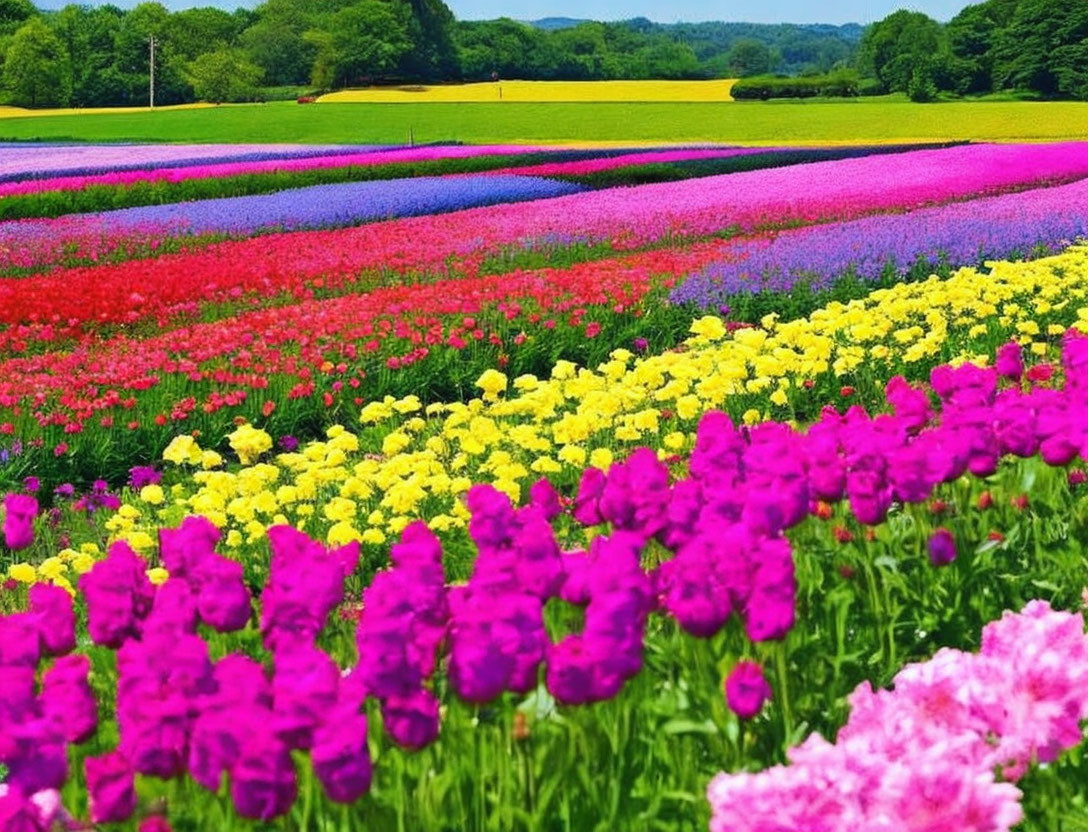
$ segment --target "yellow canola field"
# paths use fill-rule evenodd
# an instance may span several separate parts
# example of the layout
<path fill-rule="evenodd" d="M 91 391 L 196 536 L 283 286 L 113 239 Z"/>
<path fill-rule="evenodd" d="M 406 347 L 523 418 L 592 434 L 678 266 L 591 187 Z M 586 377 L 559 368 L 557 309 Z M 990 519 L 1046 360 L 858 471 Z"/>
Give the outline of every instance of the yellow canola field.
<path fill-rule="evenodd" d="M 127 114 L 147 111 L 148 107 L 122 107 L 78 108 L 30 109 L 7 106 L 0 106 L 0 119 L 51 116 L 68 116 L 114 114 Z M 171 110 L 202 109 L 217 106 L 209 103 L 192 103 L 187 104 L 156 107 L 155 110 Z"/>
<path fill-rule="evenodd" d="M 1088 330 L 1088 246 L 1028 263 L 994 262 L 988 275 L 967 267 L 947 278 L 900 284 L 848 303 L 831 303 L 807 317 L 786 323 L 765 316 L 760 327 L 729 332 L 721 319 L 709 315 L 692 323 L 692 338 L 675 350 L 641 358 L 621 348 L 595 370 L 560 361 L 546 380 L 527 375 L 512 379 L 488 369 L 477 382 L 481 397 L 462 403 L 425 405 L 415 396 L 369 403 L 361 410 L 359 430 L 333 425 L 326 438 L 269 458 L 273 438 L 257 427 L 243 424 L 228 439 L 241 464 L 225 471 L 220 454 L 202 449 L 191 435 L 177 436 L 163 458 L 188 473 L 169 489 L 154 484 L 126 497 L 124 506 L 106 523 L 112 539 L 124 539 L 140 552 L 154 553 L 159 526 L 176 526 L 186 514 L 203 514 L 224 530 L 224 550 L 242 559 L 263 547 L 268 526 L 290 523 L 334 545 L 354 540 L 382 546 L 418 517 L 438 531 L 464 529 L 469 515 L 462 498 L 472 483 L 489 482 L 519 501 L 527 498 L 530 485 L 542 475 L 572 486 L 588 464 L 604 469 L 640 444 L 656 449 L 661 457 L 690 452 L 699 418 L 710 409 L 725 408 L 746 423 L 792 417 L 792 403 L 808 378 L 826 387 L 868 379 L 879 384 L 911 365 L 929 368 L 945 361 L 985 361 L 1005 340 L 1016 339 L 1034 356 L 1051 356 L 1067 326 Z M 18 581 L 45 580 L 67 587 L 102 554 L 86 547 L 66 550 L 36 568 L 29 564 L 13 564 L 8 574 Z"/>
<path fill-rule="evenodd" d="M 733 101 L 730 93 L 735 80 L 685 81 L 647 81 L 503 81 L 454 85 L 381 87 L 338 91 L 319 97 L 319 103 L 394 103 L 439 102 L 466 103 L 503 101 L 518 102 L 700 102 Z"/>

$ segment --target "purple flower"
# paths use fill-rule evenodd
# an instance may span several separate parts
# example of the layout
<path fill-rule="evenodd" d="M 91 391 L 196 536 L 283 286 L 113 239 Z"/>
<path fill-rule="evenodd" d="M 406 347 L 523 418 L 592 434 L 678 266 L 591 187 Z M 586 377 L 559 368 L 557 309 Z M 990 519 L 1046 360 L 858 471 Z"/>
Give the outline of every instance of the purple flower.
<path fill-rule="evenodd" d="M 24 479 L 23 486 L 24 490 L 32 494 L 37 492 L 40 488 L 40 481 L 38 477 L 34 476 L 29 476 Z"/>
<path fill-rule="evenodd" d="M 928 544 L 929 557 L 933 566 L 944 566 L 953 562 L 956 558 L 957 554 L 955 540 L 950 531 L 944 528 L 939 528 L 929 537 Z"/>
<path fill-rule="evenodd" d="M 383 724 L 391 739 L 402 747 L 414 750 L 420 749 L 435 741 L 439 732 L 439 702 L 430 690 L 421 689 L 406 696 L 391 696 L 382 703 Z"/>
<path fill-rule="evenodd" d="M 739 661 L 725 682 L 725 693 L 728 706 L 742 720 L 751 719 L 759 713 L 765 702 L 771 698 L 772 691 L 764 676 L 762 668 L 759 664 L 749 661 Z"/>
<path fill-rule="evenodd" d="M 76 620 L 71 596 L 62 588 L 47 584 L 36 584 L 29 589 L 29 605 L 31 614 L 36 624 L 46 653 L 56 656 L 65 655 L 76 648 Z"/>
<path fill-rule="evenodd" d="M 57 497 L 70 499 L 75 496 L 76 491 L 74 486 L 70 483 L 64 483 L 54 488 L 54 493 Z"/>
<path fill-rule="evenodd" d="M 132 489 L 139 490 L 148 485 L 157 484 L 161 482 L 163 475 L 152 466 L 137 466 L 130 469 L 130 476 L 129 481 Z"/>
<path fill-rule="evenodd" d="M 155 591 L 146 574 L 147 563 L 126 544 L 120 541 L 111 546 L 107 558 L 99 562 L 87 573 L 80 578 L 79 585 L 87 600 L 88 630 L 95 644 L 116 648 L 139 632 L 139 623 L 150 611 Z"/>
<path fill-rule="evenodd" d="M 330 713 L 329 718 L 314 732 L 314 743 L 311 754 L 315 774 L 323 786 L 330 799 L 335 802 L 349 804 L 358 800 L 369 791 L 372 775 L 372 768 L 367 741 L 367 722 L 365 716 L 357 712 L 339 710 Z"/>
<path fill-rule="evenodd" d="M 62 657 L 44 674 L 41 699 L 44 716 L 52 721 L 67 742 L 79 744 L 88 740 L 96 732 L 98 723 L 96 699 L 88 681 L 90 662 L 86 655 Z"/>
<path fill-rule="evenodd" d="M 278 444 L 282 451 L 289 453 L 291 453 L 297 450 L 299 446 L 299 440 L 295 437 L 291 435 L 283 435 L 280 439 Z"/>
<path fill-rule="evenodd" d="M 113 752 L 99 757 L 88 757 L 85 761 L 85 770 L 89 797 L 91 818 L 93 823 L 112 823 L 126 821 L 136 809 L 136 796 L 134 784 L 134 771 L 125 757 L 120 752 Z"/>
<path fill-rule="evenodd" d="M 297 785 L 294 767 L 287 747 L 268 735 L 259 732 L 251 736 L 231 770 L 231 795 L 238 813 L 244 817 L 256 820 L 268 821 L 289 811 L 297 796 Z"/>
<path fill-rule="evenodd" d="M 3 528 L 5 543 L 10 550 L 20 550 L 28 547 L 34 542 L 34 520 L 38 512 L 38 503 L 36 499 L 26 495 L 10 494 L 4 499 L 5 517 Z"/>
<path fill-rule="evenodd" d="M 643 337 L 636 337 L 633 342 L 634 350 L 640 353 L 643 353 L 647 351 L 649 347 L 649 343 L 647 339 Z"/>

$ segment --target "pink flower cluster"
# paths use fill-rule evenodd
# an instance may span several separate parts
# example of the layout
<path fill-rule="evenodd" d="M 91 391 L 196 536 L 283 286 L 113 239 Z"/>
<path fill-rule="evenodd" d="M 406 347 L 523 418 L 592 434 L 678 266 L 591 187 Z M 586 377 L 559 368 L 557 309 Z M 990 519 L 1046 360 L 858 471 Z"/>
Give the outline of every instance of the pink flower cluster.
<path fill-rule="evenodd" d="M 71 654 L 76 645 L 76 618 L 71 597 L 60 587 L 37 585 L 29 589 L 29 611 L 0 617 L 0 760 L 7 770 L 0 798 L 0 827 L 7 829 L 47 829 L 59 815 L 59 801 L 52 799 L 68 778 L 68 744 L 85 742 L 95 733 L 98 723 L 97 705 L 88 678 L 90 663 L 86 656 Z M 39 664 L 47 657 L 58 657 L 41 677 L 40 692 L 37 683 Z"/>
<path fill-rule="evenodd" d="M 985 627 L 978 655 L 945 648 L 927 662 L 907 666 L 896 675 L 893 689 L 874 692 L 866 681 L 850 696 L 851 714 L 834 745 L 815 734 L 789 753 L 790 764 L 759 773 L 719 774 L 708 787 L 712 811 L 711 832 L 767 832 L 771 830 L 807 830 L 821 832 L 1004 832 L 1021 820 L 1020 791 L 1012 783 L 1033 763 L 1051 761 L 1083 740 L 1079 722 L 1088 716 L 1088 647 L 1081 615 L 1054 611 L 1045 601 L 1031 601 L 1020 614 L 1008 613 Z"/>
<path fill-rule="evenodd" d="M 266 820 L 286 812 L 294 802 L 297 789 L 291 751 L 310 750 L 316 774 L 332 800 L 351 802 L 367 791 L 370 779 L 362 689 L 314 643 L 329 613 L 344 601 L 343 579 L 357 568 L 358 545 L 331 552 L 288 526 L 271 529 L 272 562 L 260 622 L 264 644 L 272 656 L 272 674 L 252 659 L 237 653 L 212 662 L 207 644 L 196 632 L 200 622 L 221 633 L 239 630 L 251 620 L 252 606 L 240 565 L 214 553 L 220 533 L 204 518 L 190 517 L 177 529 L 160 532 L 161 556 L 171 576 L 157 591 L 146 578 L 147 563 L 123 543 L 114 544 L 107 557 L 81 579 L 80 587 L 87 601 L 88 630 L 94 643 L 116 649 L 118 674 L 116 708 L 120 740 L 117 750 L 85 760 L 93 822 L 123 821 L 135 811 L 134 774 L 173 779 L 187 772 L 197 783 L 217 792 L 223 773 L 229 774 L 232 800 L 242 816 Z M 67 772 L 58 768 L 56 777 L 26 787 L 57 787 Z M 78 742 L 88 733 L 72 731 L 62 737 Z M 11 768 L 13 761 L 0 745 L 0 759 Z M 83 713 L 70 707 L 63 713 Z"/>

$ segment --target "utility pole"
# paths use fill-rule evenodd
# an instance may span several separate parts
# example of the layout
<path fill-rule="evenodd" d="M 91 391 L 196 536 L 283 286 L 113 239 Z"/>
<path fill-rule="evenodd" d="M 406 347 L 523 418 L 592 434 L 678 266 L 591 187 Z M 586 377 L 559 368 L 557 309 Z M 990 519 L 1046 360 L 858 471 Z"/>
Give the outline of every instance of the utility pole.
<path fill-rule="evenodd" d="M 149 106 L 152 110 L 155 105 L 155 52 L 157 41 L 154 35 L 149 36 L 150 58 L 149 102 Z"/>

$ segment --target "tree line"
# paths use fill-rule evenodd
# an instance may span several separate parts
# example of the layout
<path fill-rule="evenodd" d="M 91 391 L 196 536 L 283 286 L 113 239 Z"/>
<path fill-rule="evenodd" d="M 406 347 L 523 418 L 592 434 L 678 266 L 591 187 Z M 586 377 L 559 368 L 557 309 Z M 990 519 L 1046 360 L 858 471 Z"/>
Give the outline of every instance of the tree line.
<path fill-rule="evenodd" d="M 751 75 L 769 71 L 822 72 L 852 59 L 863 30 L 859 27 L 728 24 L 721 23 L 662 25 L 641 18 L 614 24 L 585 21 L 544 21 L 538 26 L 504 18 L 492 21 L 457 21 L 442 0 L 267 0 L 253 9 L 194 8 L 173 13 L 157 2 L 144 2 L 125 12 L 114 5 L 68 5 L 58 11 L 40 11 L 28 0 L 0 0 L 0 94 L 6 103 L 24 106 L 137 106 L 149 103 L 150 39 L 155 38 L 155 103 L 174 104 L 197 100 L 242 101 L 378 83 L 410 83 L 520 79 L 536 80 L 693 79 Z"/>
<path fill-rule="evenodd" d="M 776 25 L 733 23 L 660 24 L 641 18 L 615 23 L 553 19 L 530 24 L 505 18 L 491 21 L 458 21 L 442 0 L 267 0 L 253 9 L 194 8 L 172 13 L 158 2 L 144 2 L 126 12 L 115 6 L 68 5 L 58 11 L 39 11 L 30 0 L 0 0 L 0 101 L 23 106 L 137 106 L 149 103 L 150 39 L 155 38 L 155 101 L 164 104 L 258 100 L 299 95 L 303 92 L 374 84 L 476 81 L 500 78 L 538 80 L 685 79 L 767 76 L 767 82 L 752 84 L 752 97 L 844 89 L 866 93 L 906 93 L 916 101 L 930 100 L 941 94 L 982 94 L 1010 90 L 1043 96 L 1088 99 L 1088 3 L 1083 0 L 990 0 L 969 6 L 947 24 L 903 9 L 868 27 Z M 772 76 L 801 78 L 794 82 L 773 81 Z"/>
<path fill-rule="evenodd" d="M 962 95 L 1011 91 L 1031 93 L 1037 96 L 1088 99 L 1088 4 L 1082 0 L 990 0 L 967 7 L 945 25 L 921 13 L 899 10 L 865 30 L 857 55 L 857 65 L 863 76 L 877 80 L 881 92 L 904 92 L 917 101 L 933 100 L 941 92 Z"/>

